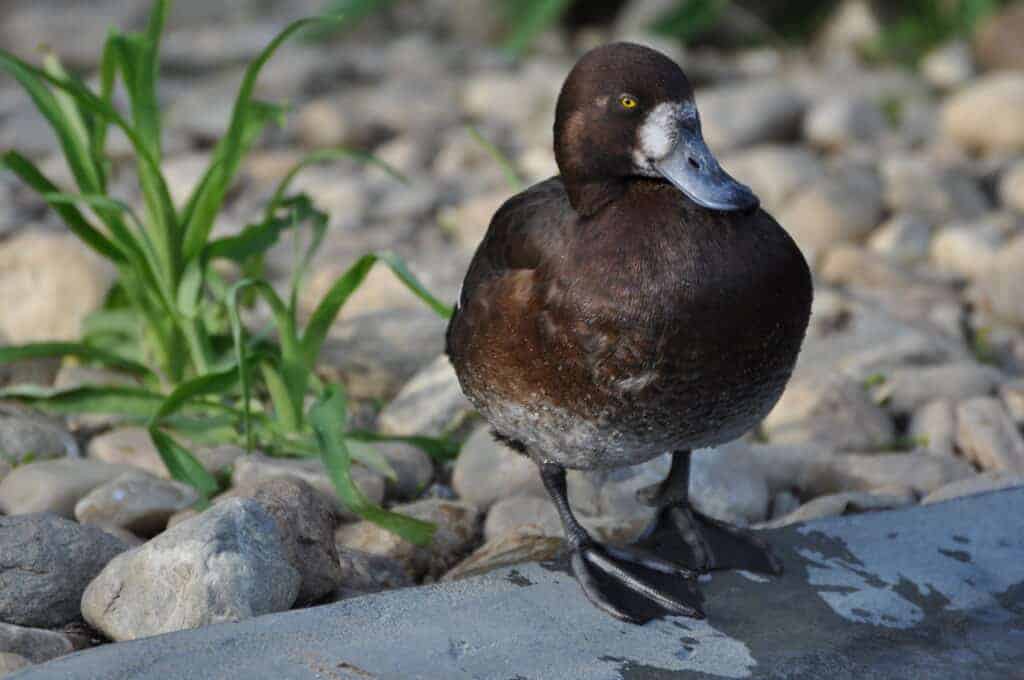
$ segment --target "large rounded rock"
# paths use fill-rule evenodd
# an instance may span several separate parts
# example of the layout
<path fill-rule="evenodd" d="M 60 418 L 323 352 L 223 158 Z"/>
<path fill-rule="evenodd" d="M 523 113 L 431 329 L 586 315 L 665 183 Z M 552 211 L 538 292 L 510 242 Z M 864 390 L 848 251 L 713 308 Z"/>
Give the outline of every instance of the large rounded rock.
<path fill-rule="evenodd" d="M 490 426 L 484 425 L 477 428 L 465 443 L 455 464 L 452 479 L 452 486 L 461 499 L 485 510 L 497 501 L 507 497 L 525 495 L 545 497 L 546 493 L 536 464 L 526 456 L 512 450 L 494 439 Z"/>
<path fill-rule="evenodd" d="M 807 103 L 799 92 L 788 85 L 762 81 L 749 84 L 728 85 L 700 91 L 697 96 L 705 136 L 712 149 L 718 152 L 771 141 L 784 141 L 796 138 Z"/>
<path fill-rule="evenodd" d="M 128 548 L 123 542 L 95 527 L 83 526 L 49 513 L 0 518 L 0 621 L 22 626 L 45 627 L 59 627 L 79 618 L 81 597 L 90 581 L 117 555 Z"/>
<path fill-rule="evenodd" d="M 263 482 L 246 494 L 259 503 L 277 522 L 288 560 L 302 576 L 296 603 L 302 605 L 318 601 L 335 590 L 341 581 L 342 576 L 334 536 L 338 520 L 332 499 L 302 480 L 293 478 L 278 478 Z"/>
<path fill-rule="evenodd" d="M 863 450 L 884 447 L 891 444 L 895 436 L 894 425 L 885 412 L 872 402 L 864 388 L 848 378 L 837 376 L 792 380 L 777 404 L 765 419 L 763 425 L 770 440 L 781 443 L 820 443 L 839 450 Z"/>
<path fill-rule="evenodd" d="M 379 414 L 380 431 L 386 434 L 405 436 L 417 435 L 440 436 L 458 429 L 469 420 L 475 410 L 463 393 L 449 358 L 445 355 L 440 355 L 429 365 L 414 376 L 401 390 L 392 402 Z"/>
<path fill-rule="evenodd" d="M 981 217 L 991 209 L 990 202 L 977 183 L 970 175 L 956 167 L 937 167 L 932 159 L 915 157 L 894 157 L 881 164 L 881 172 L 884 183 L 884 195 L 887 206 L 893 211 L 912 213 L 937 224 L 943 224 L 953 220 L 973 220 Z"/>
<path fill-rule="evenodd" d="M 25 464 L 16 468 L 0 481 L 0 512 L 12 515 L 42 512 L 50 512 L 69 518 L 73 517 L 76 503 L 96 487 L 134 469 L 129 466 L 111 464 L 85 459 L 64 458 Z"/>
<path fill-rule="evenodd" d="M 780 145 L 764 145 L 727 154 L 723 159 L 723 164 L 729 172 L 752 188 L 767 211 L 774 213 L 781 211 L 792 196 L 801 188 L 813 182 L 824 173 L 824 166 L 812 151 L 801 147 Z"/>
<path fill-rule="evenodd" d="M 830 150 L 836 150 L 872 142 L 885 132 L 887 124 L 884 114 L 878 105 L 869 99 L 861 97 L 837 96 L 817 104 L 808 114 L 804 122 L 804 134 L 813 145 Z"/>
<path fill-rule="evenodd" d="M 563 536 L 563 528 L 556 508 L 550 499 L 532 496 L 513 496 L 499 501 L 490 509 L 484 524 L 484 539 L 490 541 L 522 526 L 534 526 L 546 535 L 557 537 Z"/>
<path fill-rule="evenodd" d="M 387 495 L 391 498 L 406 500 L 416 498 L 430 485 L 434 478 L 434 463 L 430 456 L 420 448 L 404 442 L 380 442 L 373 445 L 391 466 L 395 473 L 395 480 L 385 479 Z"/>
<path fill-rule="evenodd" d="M 736 442 L 714 449 L 703 449 L 692 453 L 690 486 L 691 500 L 696 509 L 707 515 L 736 525 L 743 526 L 765 520 L 768 513 L 770 497 L 768 485 L 763 473 L 753 461 L 749 446 L 742 442 Z"/>
<path fill-rule="evenodd" d="M 0 403 L 0 458 L 14 465 L 33 460 L 41 460 L 62 457 L 66 455 L 76 455 L 77 446 L 70 434 L 59 424 L 29 409 L 8 403 Z"/>
<path fill-rule="evenodd" d="M 126 472 L 113 480 L 96 488 L 78 502 L 75 507 L 75 516 L 82 524 L 95 524 L 121 528 L 140 536 L 153 536 L 165 529 L 169 518 L 174 514 L 195 504 L 199 497 L 197 491 L 192 487 L 178 482 L 160 479 L 140 471 Z"/>
<path fill-rule="evenodd" d="M 942 114 L 943 129 L 948 136 L 967 148 L 987 152 L 1010 152 L 1024 150 L 1024 118 L 1018 114 L 1024 107 L 1024 73 L 1012 71 L 994 73 L 978 80 L 948 100 L 945 105 Z"/>
<path fill-rule="evenodd" d="M 935 366 L 899 368 L 883 376 L 884 380 L 871 390 L 876 402 L 885 404 L 889 410 L 899 413 L 911 413 L 933 400 L 944 399 L 955 402 L 978 396 L 992 394 L 1004 378 L 996 368 L 972 361 L 961 361 Z"/>
<path fill-rule="evenodd" d="M 82 612 L 88 622 L 113 640 L 126 640 L 217 623 L 236 621 L 289 608 L 299 593 L 301 576 L 289 562 L 276 522 L 260 504 L 251 499 L 230 499 L 167 531 L 144 545 L 114 559 L 89 585 L 82 598 Z"/>
<path fill-rule="evenodd" d="M 265 481 L 284 477 L 301 479 L 335 500 L 335 505 L 343 520 L 353 520 L 356 516 L 342 506 L 336 495 L 334 487 L 322 463 L 317 459 L 300 459 L 278 458 L 257 454 L 252 454 L 237 459 L 232 477 L 232 485 L 237 488 L 253 487 Z M 382 477 L 360 466 L 352 466 L 351 473 L 354 483 L 371 502 L 379 505 L 384 499 L 385 485 Z"/>
<path fill-rule="evenodd" d="M 1024 276 L 1020 276 L 1024 268 L 1024 235 L 1020 235 L 1002 247 L 990 262 L 991 266 L 987 271 L 980 273 L 977 283 L 979 296 L 986 306 L 998 316 L 1018 325 L 1024 325 Z"/>
<path fill-rule="evenodd" d="M 100 306 L 112 279 L 112 268 L 72 236 L 35 231 L 24 231 L 0 243 L 0 300 L 4 300 L 4 312 L 0 317 L 0 332 L 13 344 L 37 341 L 78 340 L 85 316 Z"/>
<path fill-rule="evenodd" d="M 859 166 L 848 166 L 816 181 L 797 193 L 789 204 L 779 216 L 779 220 L 791 234 L 801 248 L 818 253 L 833 244 L 843 242 L 856 242 L 867 236 L 879 223 L 883 215 L 882 184 L 876 173 L 871 169 Z"/>
<path fill-rule="evenodd" d="M 123 427 L 111 430 L 95 437 L 90 442 L 88 448 L 88 456 L 93 459 L 105 462 L 132 466 L 158 477 L 169 478 L 169 473 L 146 428 L 138 427 Z"/>

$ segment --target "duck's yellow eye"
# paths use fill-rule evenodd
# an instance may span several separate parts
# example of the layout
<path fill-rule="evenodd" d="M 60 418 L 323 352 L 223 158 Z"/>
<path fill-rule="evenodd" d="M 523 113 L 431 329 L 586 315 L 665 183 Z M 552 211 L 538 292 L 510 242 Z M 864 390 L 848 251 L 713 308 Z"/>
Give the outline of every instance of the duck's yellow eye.
<path fill-rule="evenodd" d="M 630 110 L 635 109 L 638 105 L 637 99 L 632 96 L 628 95 L 621 95 L 619 98 L 619 102 L 621 106 L 625 109 Z"/>

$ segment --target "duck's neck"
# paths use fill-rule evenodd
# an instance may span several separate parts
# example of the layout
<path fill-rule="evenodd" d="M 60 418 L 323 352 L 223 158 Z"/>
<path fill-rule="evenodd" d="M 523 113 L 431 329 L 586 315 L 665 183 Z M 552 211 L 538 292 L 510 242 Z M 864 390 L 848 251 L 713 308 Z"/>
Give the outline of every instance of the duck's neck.
<path fill-rule="evenodd" d="M 583 217 L 588 217 L 594 215 L 619 198 L 626 192 L 628 185 L 628 178 L 584 180 L 574 179 L 562 177 L 571 204 L 576 212 Z"/>

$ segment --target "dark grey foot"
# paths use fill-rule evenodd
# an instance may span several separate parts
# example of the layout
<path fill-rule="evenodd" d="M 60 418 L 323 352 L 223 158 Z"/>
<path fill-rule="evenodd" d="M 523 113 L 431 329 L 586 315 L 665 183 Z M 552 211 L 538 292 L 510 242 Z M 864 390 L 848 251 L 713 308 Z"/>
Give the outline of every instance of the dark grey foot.
<path fill-rule="evenodd" d="M 624 621 L 639 624 L 670 614 L 701 619 L 705 617 L 701 607 L 703 598 L 695 586 L 693 572 L 638 550 L 604 546 L 588 540 L 572 551 L 570 562 L 572 571 L 587 597 L 594 605 L 614 617 Z"/>
<path fill-rule="evenodd" d="M 719 520 L 703 515 L 684 502 L 676 502 L 662 508 L 655 522 L 637 545 L 685 564 L 698 572 L 737 569 L 780 576 L 783 570 L 781 562 L 775 557 L 766 543 L 756 536 Z"/>

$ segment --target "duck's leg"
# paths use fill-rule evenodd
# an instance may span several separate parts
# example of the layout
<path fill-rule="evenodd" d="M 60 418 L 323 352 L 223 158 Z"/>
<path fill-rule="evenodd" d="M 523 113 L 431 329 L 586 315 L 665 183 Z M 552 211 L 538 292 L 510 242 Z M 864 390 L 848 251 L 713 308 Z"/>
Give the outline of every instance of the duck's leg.
<path fill-rule="evenodd" d="M 638 545 L 663 553 L 683 556 L 684 563 L 699 572 L 721 569 L 740 569 L 777 575 L 782 573 L 782 566 L 765 542 L 756 536 L 716 519 L 705 516 L 691 507 L 688 497 L 689 489 L 690 451 L 673 452 L 672 466 L 668 475 L 661 483 L 639 490 L 638 497 L 642 502 L 660 509 L 657 519 Z"/>
<path fill-rule="evenodd" d="M 633 623 L 643 623 L 667 613 L 699 618 L 704 617 L 701 607 L 702 599 L 694 584 L 695 573 L 637 549 L 605 546 L 595 541 L 577 521 L 569 505 L 567 494 L 565 468 L 553 463 L 541 463 L 540 467 L 542 479 L 560 515 L 570 552 L 571 569 L 587 597 L 596 606 L 614 617 Z"/>

